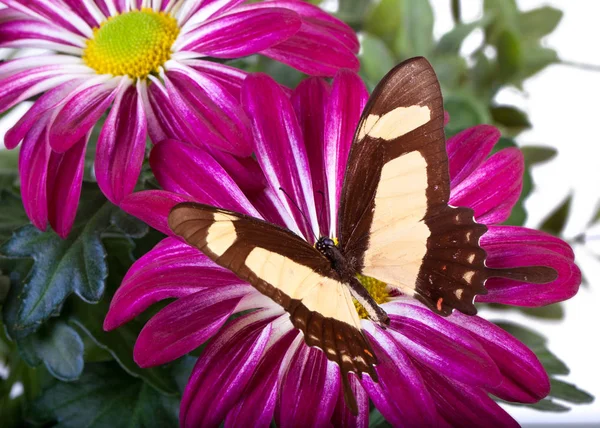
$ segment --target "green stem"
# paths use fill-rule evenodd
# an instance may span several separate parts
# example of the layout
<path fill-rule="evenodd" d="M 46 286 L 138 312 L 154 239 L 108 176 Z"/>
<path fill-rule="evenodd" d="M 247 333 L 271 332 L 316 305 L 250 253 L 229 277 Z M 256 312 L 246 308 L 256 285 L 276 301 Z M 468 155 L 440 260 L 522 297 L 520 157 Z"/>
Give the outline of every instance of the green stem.
<path fill-rule="evenodd" d="M 561 64 L 580 69 L 588 71 L 600 72 L 600 65 L 596 64 L 580 63 L 581 62 L 571 61 L 567 61 L 563 60 L 559 62 Z"/>
<path fill-rule="evenodd" d="M 451 3 L 452 13 L 453 19 L 455 24 L 460 24 L 462 20 L 461 13 L 461 5 L 460 0 L 452 0 Z"/>

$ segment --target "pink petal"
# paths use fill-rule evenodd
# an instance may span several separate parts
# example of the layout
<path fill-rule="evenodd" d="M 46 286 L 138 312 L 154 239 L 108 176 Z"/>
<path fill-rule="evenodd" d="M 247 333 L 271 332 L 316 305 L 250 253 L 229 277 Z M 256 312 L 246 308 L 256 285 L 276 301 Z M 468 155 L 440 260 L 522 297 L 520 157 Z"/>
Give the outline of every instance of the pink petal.
<path fill-rule="evenodd" d="M 323 192 L 323 196 L 315 195 L 316 210 L 320 214 L 318 219 L 321 232 L 327 231 L 329 227 L 329 214 L 325 209 L 328 205 L 324 173 L 325 169 L 323 157 L 324 149 L 324 132 L 330 88 L 326 81 L 321 78 L 309 78 L 300 83 L 294 92 L 291 99 L 302 130 L 312 178 L 313 187 L 318 192 Z"/>
<path fill-rule="evenodd" d="M 281 382 L 275 418 L 277 425 L 283 428 L 290 427 L 327 426 L 334 412 L 341 381 L 339 367 L 334 363 L 328 361 L 326 356 L 320 349 L 310 348 L 302 342 L 291 360 Z"/>
<path fill-rule="evenodd" d="M 244 426 L 267 427 L 272 423 L 277 398 L 279 379 L 279 370 L 288 349 L 298 334 L 298 330 L 292 328 L 276 342 L 268 348 L 246 388 L 243 395 L 234 408 L 229 412 L 225 421 L 225 426 L 232 427 Z"/>
<path fill-rule="evenodd" d="M 474 210 L 476 219 L 479 223 L 488 224 L 501 223 L 509 217 L 513 206 L 518 201 L 522 187 L 522 179 L 524 171 L 524 159 L 521 151 L 515 148 L 503 149 L 491 157 L 455 187 L 451 191 L 450 203 L 455 206 L 467 206 Z"/>
<path fill-rule="evenodd" d="M 150 367 L 166 363 L 178 358 L 197 348 L 216 333 L 233 313 L 241 299 L 250 291 L 249 286 L 237 285 L 222 287 L 214 287 L 180 298 L 157 313 L 144 327 L 139 335 L 134 348 L 134 358 L 137 364 L 143 367 Z"/>
<path fill-rule="evenodd" d="M 48 165 L 47 189 L 48 201 L 48 211 L 49 221 L 53 229 L 63 238 L 67 237 L 75 220 L 80 197 L 83 177 L 86 148 L 89 134 L 79 139 L 70 149 L 63 153 L 52 152 Z"/>
<path fill-rule="evenodd" d="M 68 32 L 61 28 L 51 24 L 38 21 L 26 20 L 15 20 L 0 24 L 0 47 L 9 46 L 13 40 L 24 40 L 29 39 L 33 41 L 48 41 L 61 44 L 75 46 L 81 48 L 85 48 L 85 39 Z"/>
<path fill-rule="evenodd" d="M 497 128 L 489 125 L 480 125 L 466 129 L 447 140 L 447 150 L 449 158 L 449 169 L 451 180 L 451 188 L 456 186 L 480 166 L 487 157 L 492 149 L 499 139 L 501 135 Z"/>
<path fill-rule="evenodd" d="M 435 426 L 437 416 L 434 402 L 421 377 L 420 373 L 414 366 L 410 359 L 396 344 L 394 338 L 372 323 L 363 321 L 363 328 L 367 333 L 378 361 L 376 368 L 379 380 L 376 384 L 368 375 L 363 375 L 361 383 L 376 407 L 390 424 L 394 426 Z"/>
<path fill-rule="evenodd" d="M 130 194 L 134 189 L 142 167 L 145 153 L 147 128 L 143 105 L 136 88 L 131 86 L 118 96 L 101 131 L 97 147 L 95 163 L 95 169 L 98 185 L 109 200 L 118 205 L 126 195 Z"/>
<path fill-rule="evenodd" d="M 195 201 L 243 213 L 251 216 L 261 218 L 259 214 L 233 180 L 213 158 L 205 150 L 173 140 L 165 140 L 153 148 L 150 159 L 150 163 L 158 181 L 163 188 L 171 192 L 191 196 Z"/>
<path fill-rule="evenodd" d="M 534 403 L 547 396 L 550 391 L 550 382 L 545 370 L 536 356 L 530 349 L 499 327 L 477 316 L 468 316 L 455 312 L 448 320 L 462 327 L 474 336 L 493 359 L 500 370 L 503 380 L 497 387 L 486 389 L 492 394 L 504 400 L 525 403 Z"/>
<path fill-rule="evenodd" d="M 273 318 L 272 313 L 267 310 L 259 310 L 236 319 L 226 326 L 209 344 L 198 361 L 187 384 L 182 400 L 180 410 L 180 427 L 218 426 L 239 399 L 255 371 L 263 355 L 272 331 L 270 323 Z"/>
<path fill-rule="evenodd" d="M 104 330 L 110 330 L 114 329 L 138 316 L 154 303 L 169 298 L 182 298 L 208 288 L 239 284 L 240 280 L 230 271 L 217 265 L 197 249 L 186 244 L 174 238 L 166 238 L 149 252 L 135 262 L 126 275 L 111 302 L 110 308 L 104 322 Z"/>
<path fill-rule="evenodd" d="M 26 135 L 19 154 L 19 168 L 21 187 L 21 194 L 25 211 L 33 224 L 40 230 L 45 231 L 48 223 L 47 177 L 48 171 L 48 164 L 51 154 L 51 150 L 46 141 L 45 128 L 48 119 L 48 115 L 46 117 L 33 125 L 31 129 Z"/>
<path fill-rule="evenodd" d="M 191 50 L 208 56 L 220 58 L 234 58 L 252 55 L 283 41 L 294 35 L 299 29 L 302 23 L 298 15 L 294 12 L 280 8 L 266 8 L 233 13 L 218 17 L 200 25 L 183 37 L 181 45 L 175 47 L 179 50 Z"/>
<path fill-rule="evenodd" d="M 54 114 L 53 122 L 49 123 L 49 142 L 51 146 L 55 151 L 62 152 L 66 151 L 90 131 L 111 104 L 119 89 L 115 89 L 114 82 L 92 86 L 73 94 L 67 102 L 63 105 L 61 109 Z"/>
<path fill-rule="evenodd" d="M 340 197 L 349 154 L 355 131 L 368 98 L 368 92 L 363 82 L 357 74 L 346 70 L 338 72 L 334 80 L 331 95 L 326 109 L 327 113 L 325 128 L 324 166 L 328 191 L 330 225 L 329 230 L 330 237 L 337 235 L 337 208 Z"/>
<path fill-rule="evenodd" d="M 143 221 L 155 229 L 167 235 L 173 235 L 168 225 L 168 216 L 172 208 L 177 204 L 181 202 L 193 201 L 192 197 L 159 190 L 150 190 L 133 193 L 125 197 L 120 204 L 120 208 Z"/>
<path fill-rule="evenodd" d="M 263 74 L 256 74 L 247 78 L 242 89 L 242 103 L 247 114 L 252 119 L 256 155 L 272 191 L 281 193 L 280 198 L 287 211 L 292 214 L 307 240 L 312 240 L 318 232 L 318 225 L 310 170 L 300 127 L 291 103 L 274 80 Z M 280 189 L 286 192 L 294 203 L 289 202 Z M 308 217 L 309 225 L 304 221 L 302 213 Z"/>
<path fill-rule="evenodd" d="M 469 387 L 451 379 L 441 376 L 434 371 L 423 367 L 421 371 L 425 382 L 433 398 L 441 418 L 440 425 L 444 422 L 449 426 L 463 427 L 476 427 L 480 426 L 501 428 L 508 427 L 519 427 L 518 423 L 481 389 Z"/>
<path fill-rule="evenodd" d="M 477 301 L 492 302 L 522 306 L 542 306 L 565 300 L 575 295 L 581 282 L 581 273 L 573 261 L 573 254 L 568 245 L 559 239 L 538 231 L 519 227 L 501 226 L 490 226 L 488 232 L 481 238 L 481 244 L 488 254 L 487 265 L 493 268 L 509 268 L 533 266 L 546 266 L 555 270 L 558 276 L 554 281 L 544 284 L 538 284 L 522 282 L 501 278 L 491 278 L 485 283 L 489 293 L 484 296 L 477 296 Z"/>
<path fill-rule="evenodd" d="M 211 145 L 221 150 L 243 157 L 249 156 L 253 153 L 250 144 L 251 136 L 249 125 L 249 121 L 244 114 L 238 100 L 232 95 L 217 81 L 190 68 L 171 68 L 165 76 L 165 83 L 172 102 L 182 119 L 196 136 L 206 145 Z"/>
<path fill-rule="evenodd" d="M 491 387 L 497 386 L 501 381 L 501 375 L 494 362 L 478 342 L 462 329 L 455 326 L 444 318 L 424 307 L 398 302 L 383 305 L 390 318 L 391 323 L 387 332 L 402 349 L 415 360 L 419 361 L 441 375 L 450 377 L 469 385 Z"/>
<path fill-rule="evenodd" d="M 340 427 L 346 427 L 367 428 L 369 424 L 369 399 L 368 395 L 360 383 L 356 376 L 350 374 L 349 379 L 350 384 L 358 405 L 358 413 L 355 417 L 348 408 L 344 400 L 344 396 L 341 382 L 336 407 L 332 419 L 333 426 Z"/>
<path fill-rule="evenodd" d="M 240 92 L 242 84 L 248 73 L 231 66 L 210 61 L 200 60 L 181 60 L 181 62 L 199 72 L 209 76 L 217 81 L 232 95 L 238 100 L 240 97 Z"/>

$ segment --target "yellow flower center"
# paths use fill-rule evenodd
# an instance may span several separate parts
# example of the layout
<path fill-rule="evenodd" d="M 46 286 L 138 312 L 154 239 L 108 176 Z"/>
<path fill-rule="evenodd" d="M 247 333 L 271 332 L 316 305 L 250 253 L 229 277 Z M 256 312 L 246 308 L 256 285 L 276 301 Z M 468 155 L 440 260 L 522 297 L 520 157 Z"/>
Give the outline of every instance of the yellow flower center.
<path fill-rule="evenodd" d="M 369 293 L 376 303 L 380 305 L 387 302 L 391 296 L 388 291 L 387 284 L 374 278 L 365 276 L 358 274 L 357 278 Z M 364 307 L 356 300 L 354 298 L 354 304 L 358 313 L 361 318 L 365 319 L 369 318 L 368 314 Z"/>
<path fill-rule="evenodd" d="M 94 36 L 88 40 L 83 56 L 84 62 L 99 74 L 111 74 L 117 76 L 127 75 L 133 78 L 144 78 L 152 73 L 158 73 L 159 69 L 171 56 L 171 48 L 179 33 L 179 29 L 176 19 L 164 12 L 156 12 L 148 8 L 144 8 L 108 18 L 100 27 L 94 29 Z"/>

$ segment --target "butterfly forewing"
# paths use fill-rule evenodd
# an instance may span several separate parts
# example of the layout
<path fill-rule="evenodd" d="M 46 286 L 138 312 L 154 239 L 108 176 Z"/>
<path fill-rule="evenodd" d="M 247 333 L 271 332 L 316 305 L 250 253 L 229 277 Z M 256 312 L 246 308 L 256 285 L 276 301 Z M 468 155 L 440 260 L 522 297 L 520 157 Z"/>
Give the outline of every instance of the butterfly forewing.
<path fill-rule="evenodd" d="M 191 203 L 182 203 L 174 207 L 169 216 L 169 225 L 172 231 L 200 250 L 218 264 L 234 272 L 237 276 L 253 285 L 258 291 L 267 296 L 289 313 L 293 325 L 302 331 L 307 345 L 321 348 L 330 360 L 337 363 L 342 370 L 347 399 L 351 407 L 356 407 L 353 396 L 348 394 L 349 386 L 346 375 L 351 372 L 358 374 L 367 373 L 376 379 L 374 368 L 376 361 L 370 345 L 361 332 L 360 321 L 348 288 L 338 280 L 337 273 L 332 269 L 329 261 L 307 242 L 291 232 L 255 218 L 206 205 Z"/>
<path fill-rule="evenodd" d="M 339 209 L 339 239 L 344 253 L 354 266 L 365 275 L 374 277 L 422 301 L 439 313 L 449 314 L 454 307 L 466 313 L 475 313 L 473 301 L 475 295 L 485 293 L 484 283 L 485 253 L 479 248 L 479 238 L 486 230 L 485 226 L 476 224 L 471 209 L 448 207 L 449 193 L 448 161 L 443 128 L 443 104 L 439 84 L 431 65 L 423 58 L 415 58 L 404 62 L 391 71 L 376 88 L 366 107 L 358 127 L 350 154 Z"/>

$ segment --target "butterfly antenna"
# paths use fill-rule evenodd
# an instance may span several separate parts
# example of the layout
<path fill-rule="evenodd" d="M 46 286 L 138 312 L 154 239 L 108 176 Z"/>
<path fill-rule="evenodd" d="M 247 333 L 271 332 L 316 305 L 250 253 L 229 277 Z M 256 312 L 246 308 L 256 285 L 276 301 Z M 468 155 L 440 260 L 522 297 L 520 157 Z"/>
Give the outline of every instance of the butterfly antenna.
<path fill-rule="evenodd" d="M 308 228 L 312 234 L 316 242 L 318 239 L 315 235 L 310 222 L 305 214 L 293 198 L 281 187 L 278 189 L 283 192 L 283 193 L 290 201 L 293 205 L 300 213 L 304 219 Z"/>

